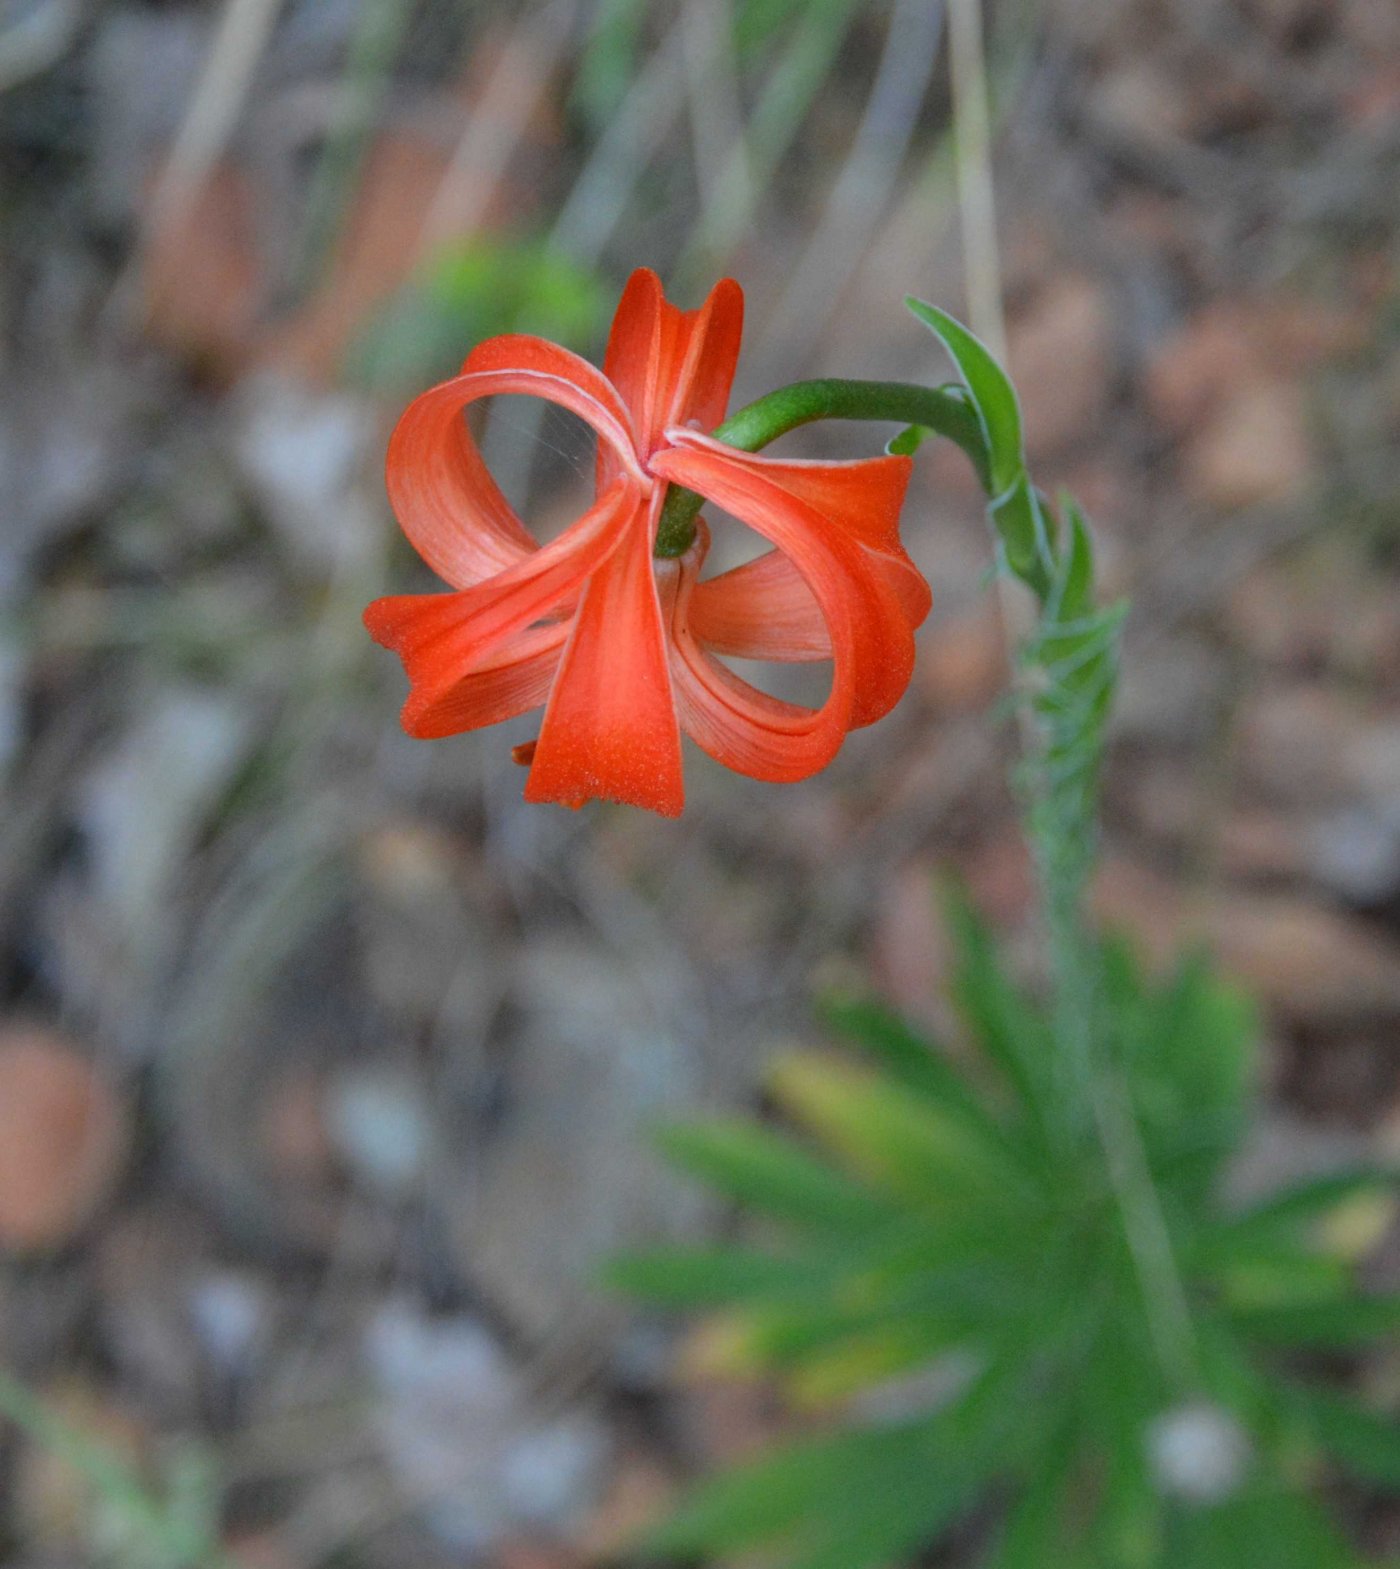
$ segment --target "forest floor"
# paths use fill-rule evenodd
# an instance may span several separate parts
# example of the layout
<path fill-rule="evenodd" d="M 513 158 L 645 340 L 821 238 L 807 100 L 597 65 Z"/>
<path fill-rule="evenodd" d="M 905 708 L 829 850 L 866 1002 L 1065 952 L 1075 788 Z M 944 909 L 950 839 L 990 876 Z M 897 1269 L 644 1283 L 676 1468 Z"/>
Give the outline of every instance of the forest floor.
<path fill-rule="evenodd" d="M 600 1260 L 625 1242 L 704 1229 L 715 1217 L 652 1158 L 645 1128 L 705 1108 L 749 1105 L 774 1045 L 814 1037 L 813 992 L 853 980 L 942 1031 L 947 944 L 932 889 L 951 873 L 1024 953 L 1031 886 L 1011 799 L 1006 647 L 975 484 L 955 451 L 920 454 L 906 537 L 936 596 L 905 702 L 807 785 L 768 788 L 688 755 L 686 817 L 524 808 L 509 747 L 532 723 L 426 746 L 397 733 L 401 675 L 359 627 L 364 602 L 414 579 L 381 494 L 382 441 L 399 407 L 469 345 L 441 334 L 540 261 L 510 236 L 551 232 L 575 268 L 538 285 L 588 349 L 633 261 L 698 278 L 711 253 L 746 284 L 751 325 L 738 396 L 811 373 L 944 378 L 932 343 L 902 312 L 906 292 L 962 307 L 944 89 L 921 81 L 903 163 L 840 164 L 885 71 L 885 8 L 853 24 L 838 71 L 733 243 L 690 244 L 687 212 L 709 201 L 661 90 L 623 96 L 636 136 L 673 149 L 628 188 L 628 222 L 599 235 L 598 147 L 558 101 L 578 63 L 578 7 L 488 8 L 449 72 L 421 18 L 389 86 L 309 181 L 304 170 L 335 93 L 375 82 L 339 74 L 355 6 L 292 4 L 271 35 L 237 123 L 187 187 L 165 173 L 211 33 L 199 8 L 111 4 L 79 18 L 55 0 L 30 9 L 60 32 L 49 63 L 26 74 L 18 35 L 0 38 L 3 205 L 0 610 L 0 1364 L 43 1393 L 68 1434 L 152 1478 L 173 1531 L 215 1513 L 228 1550 L 251 1569 L 397 1565 L 557 1569 L 606 1554 L 689 1475 L 759 1444 L 786 1420 L 769 1392 L 693 1378 L 683 1330 L 638 1318 L 592 1284 Z M 1400 1147 L 1400 29 L 1388 0 L 1138 0 L 1123 6 L 1054 5 L 995 55 L 999 208 L 1010 355 L 1040 484 L 1074 491 L 1099 529 L 1112 586 L 1134 602 L 1108 771 L 1097 909 L 1159 958 L 1201 938 L 1261 1006 L 1260 1101 L 1238 1191 Z M 73 1465 L 73 1447 L 0 1432 L 0 1554 L 23 1569 L 155 1561 L 118 1540 L 135 1505 Z M 487 235 L 485 284 L 463 265 L 448 306 L 411 292 L 424 236 Z M 539 505 L 561 516 L 587 458 L 573 429 L 528 438 Z M 1400 1553 L 1400 1516 L 1357 1508 L 1372 1547 Z M 1400 1224 L 1372 1258 L 1376 1280 L 1400 1278 Z M 1393 1390 L 1394 1353 L 1352 1375 Z M 803 450 L 862 451 L 848 430 Z M 696 143 L 726 129 L 692 105 Z"/>

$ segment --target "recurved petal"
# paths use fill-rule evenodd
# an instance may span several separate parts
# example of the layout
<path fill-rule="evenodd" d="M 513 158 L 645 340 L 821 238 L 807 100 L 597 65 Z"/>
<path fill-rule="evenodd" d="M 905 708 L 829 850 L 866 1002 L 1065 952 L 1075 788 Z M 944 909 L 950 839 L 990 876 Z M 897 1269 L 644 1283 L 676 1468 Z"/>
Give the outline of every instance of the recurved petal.
<path fill-rule="evenodd" d="M 717 576 L 696 583 L 689 597 L 687 623 L 694 636 L 717 652 L 738 657 L 786 662 L 812 661 L 831 657 L 831 642 L 825 619 L 808 584 L 788 557 L 775 550 Z"/>
<path fill-rule="evenodd" d="M 567 621 L 550 626 L 531 628 L 508 639 L 481 666 L 433 697 L 424 691 L 411 692 L 400 716 L 404 731 L 418 739 L 436 739 L 496 724 L 541 706 L 546 700 L 569 629 Z"/>
<path fill-rule="evenodd" d="M 536 544 L 491 478 L 462 417 L 462 410 L 482 397 L 505 393 L 535 395 L 570 409 L 597 430 L 602 446 L 614 454 L 614 473 L 628 473 L 644 491 L 652 485 L 637 463 L 629 416 L 617 395 L 595 369 L 576 356 L 536 338 L 506 338 L 481 344 L 468 362 L 478 367 L 429 390 L 411 403 L 391 435 L 386 462 L 386 483 L 392 507 L 407 537 L 428 565 L 454 587 L 467 588 L 518 562 L 536 549 Z M 494 347 L 503 344 L 517 357 L 514 364 L 495 365 L 507 352 Z"/>
<path fill-rule="evenodd" d="M 784 662 L 803 662 L 829 658 L 832 650 L 824 617 L 808 585 L 789 558 L 778 551 L 773 551 L 696 585 L 690 605 L 689 625 L 698 638 L 717 652 L 737 657 Z M 872 562 L 900 598 L 911 625 L 917 626 L 928 612 L 928 587 L 912 563 L 874 554 Z"/>
<path fill-rule="evenodd" d="M 917 627 L 927 615 L 931 601 L 927 585 L 905 551 L 900 538 L 899 523 L 912 469 L 912 459 L 902 455 L 845 461 L 777 459 L 732 448 L 692 430 L 676 427 L 666 431 L 668 441 L 720 457 L 734 469 L 777 486 L 822 518 L 825 530 L 838 532 L 864 545 L 874 561 L 885 560 L 893 565 L 885 574 L 908 608 L 911 624 Z"/>
<path fill-rule="evenodd" d="M 714 285 L 702 308 L 683 317 L 687 338 L 681 365 L 664 422 L 668 425 L 692 425 L 707 433 L 724 419 L 739 356 L 743 324 L 744 302 L 741 288 L 735 280 L 726 278 Z"/>
<path fill-rule="evenodd" d="M 852 699 L 848 726 L 869 724 L 887 712 L 905 691 L 914 666 L 913 630 L 928 609 L 928 591 L 897 541 L 897 512 L 910 471 L 908 458 L 884 458 L 847 463 L 795 463 L 743 454 L 695 433 L 673 429 L 667 434 L 675 445 L 653 456 L 652 467 L 657 475 L 696 490 L 747 523 L 789 557 L 811 591 L 828 626 L 834 663 L 833 700 L 848 680 Z"/>
<path fill-rule="evenodd" d="M 616 386 L 632 413 L 643 457 L 659 446 L 667 425 L 693 422 L 707 432 L 723 420 L 738 359 L 743 317 L 743 295 L 732 278 L 719 281 L 700 310 L 686 313 L 666 300 L 657 274 L 643 267 L 631 274 L 615 315 L 604 364 L 604 374 Z M 612 458 L 600 451 L 600 479 L 607 478 Z"/>
<path fill-rule="evenodd" d="M 634 528 L 587 585 L 550 694 L 525 789 L 526 801 L 576 805 L 593 798 L 615 800 L 677 817 L 684 802 L 678 721 L 671 686 L 658 576 L 674 581 L 675 563 L 659 563 L 655 572 L 650 548 L 654 517 L 647 528 Z"/>
<path fill-rule="evenodd" d="M 840 653 L 833 660 L 833 690 L 824 706 L 816 710 L 778 700 L 744 681 L 701 646 L 694 632 L 694 569 L 689 558 L 682 565 L 682 578 L 672 618 L 672 669 L 681 727 L 711 756 L 733 770 L 768 782 L 794 782 L 817 772 L 835 757 L 849 726 L 851 695 L 849 636 L 844 625 L 836 633 Z"/>
<path fill-rule="evenodd" d="M 637 534 L 646 524 L 637 487 L 625 474 L 584 516 L 557 539 L 484 582 L 452 593 L 387 597 L 372 602 L 364 613 L 364 623 L 375 640 L 399 653 L 413 688 L 404 715 L 406 727 L 437 704 L 465 677 L 486 668 L 505 643 L 576 596 L 590 575 L 601 568 L 629 530 Z"/>
<path fill-rule="evenodd" d="M 571 388 L 573 401 L 543 390 L 535 393 L 572 409 L 594 427 L 636 473 L 637 434 L 629 406 L 606 374 L 575 353 L 545 339 L 525 334 L 504 334 L 483 341 L 472 349 L 463 364 L 463 374 L 514 373 L 529 377 L 539 377 Z M 605 416 L 609 428 L 605 430 L 599 416 Z M 529 386 L 511 389 L 529 393 Z M 591 405 L 595 413 L 586 412 L 584 404 Z"/>

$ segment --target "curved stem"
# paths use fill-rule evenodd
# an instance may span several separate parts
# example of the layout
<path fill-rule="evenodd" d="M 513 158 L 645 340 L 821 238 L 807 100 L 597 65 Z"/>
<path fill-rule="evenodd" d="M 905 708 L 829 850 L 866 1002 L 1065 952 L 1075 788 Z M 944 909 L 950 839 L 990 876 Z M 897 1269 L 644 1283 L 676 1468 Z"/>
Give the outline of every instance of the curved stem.
<path fill-rule="evenodd" d="M 896 423 L 949 437 L 967 453 L 985 487 L 989 486 L 986 444 L 980 420 L 961 386 L 926 387 L 917 384 L 839 379 L 817 379 L 784 386 L 737 411 L 711 433 L 717 441 L 753 453 L 792 429 L 820 419 L 859 419 Z M 694 492 L 672 485 L 663 504 L 654 551 L 657 557 L 682 556 L 692 543 L 702 498 Z"/>

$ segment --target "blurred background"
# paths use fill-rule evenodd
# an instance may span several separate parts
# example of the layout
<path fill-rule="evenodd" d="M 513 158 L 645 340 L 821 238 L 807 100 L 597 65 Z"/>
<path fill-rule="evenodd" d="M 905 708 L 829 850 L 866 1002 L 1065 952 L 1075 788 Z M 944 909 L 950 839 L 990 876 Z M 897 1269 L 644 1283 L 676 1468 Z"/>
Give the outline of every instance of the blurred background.
<path fill-rule="evenodd" d="M 398 732 L 402 672 L 359 625 L 368 598 L 432 585 L 387 514 L 380 473 L 385 436 L 405 402 L 492 332 L 534 330 L 596 358 L 627 272 L 650 264 L 688 306 L 725 272 L 745 285 L 750 318 L 734 403 L 810 374 L 944 380 L 949 369 L 900 303 L 911 292 L 965 314 L 944 7 L 935 0 L 552 0 L 527 5 L 443 0 L 5 0 L 0 6 L 0 767 L 0 1366 L 46 1396 L 58 1436 L 0 1430 L 0 1553 L 22 1567 L 196 1562 L 205 1537 L 261 1569 L 396 1565 L 557 1569 L 605 1554 L 691 1475 L 784 1429 L 766 1393 L 692 1376 L 683 1335 L 595 1289 L 598 1260 L 623 1244 L 704 1233 L 718 1218 L 648 1152 L 647 1127 L 704 1108 L 747 1106 L 774 1047 L 816 1037 L 810 999 L 826 984 L 868 986 L 915 1019 L 941 1024 L 946 943 L 930 890 L 953 871 L 1014 944 L 1030 888 L 1005 777 L 1015 738 L 998 701 L 1008 678 L 976 482 L 953 449 L 919 455 L 905 535 L 936 596 L 911 691 L 895 713 L 804 786 L 759 786 L 688 752 L 686 817 L 524 807 L 509 751 L 538 721 L 425 745 Z M 1400 22 L 1392 0 L 999 0 L 985 9 L 1004 307 L 1035 473 L 1078 494 L 1099 530 L 1113 585 L 1135 600 L 1108 780 L 1100 908 L 1157 953 L 1202 933 L 1264 1005 L 1266 1085 L 1240 1191 L 1400 1145 Z M 483 439 L 507 491 L 547 533 L 576 510 L 592 467 L 581 425 L 501 399 Z M 787 446 L 835 456 L 871 452 L 872 432 L 828 426 Z M 1374 1545 L 1400 1550 L 1400 1521 L 1365 1516 Z M 144 1503 L 124 1492 L 125 1465 L 155 1479 Z"/>

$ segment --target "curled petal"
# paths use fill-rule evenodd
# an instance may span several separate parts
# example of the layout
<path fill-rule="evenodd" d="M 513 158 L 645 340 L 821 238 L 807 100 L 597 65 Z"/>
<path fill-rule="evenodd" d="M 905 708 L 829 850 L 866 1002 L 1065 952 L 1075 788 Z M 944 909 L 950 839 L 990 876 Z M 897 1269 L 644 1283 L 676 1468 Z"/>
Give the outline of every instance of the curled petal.
<path fill-rule="evenodd" d="M 869 724 L 890 710 L 906 689 L 914 664 L 913 628 L 928 610 L 928 590 L 898 543 L 897 518 L 911 466 L 908 458 L 889 457 L 846 463 L 796 463 L 744 454 L 693 432 L 673 430 L 668 433 L 675 446 L 654 456 L 651 467 L 659 476 L 694 489 L 748 524 L 788 556 L 811 590 L 828 627 L 834 664 L 832 702 L 849 690 L 849 727 Z"/>
<path fill-rule="evenodd" d="M 582 599 L 549 698 L 525 790 L 526 801 L 577 804 L 592 798 L 611 799 L 677 817 L 684 803 L 679 732 L 670 679 L 658 574 L 673 589 L 676 564 L 663 562 L 654 573 L 650 542 L 656 519 L 652 515 L 646 527 L 629 529 L 623 542 L 591 578 Z M 651 512 L 660 506 L 659 487 Z"/>
<path fill-rule="evenodd" d="M 849 727 L 851 696 L 849 638 L 838 631 L 841 651 L 834 661 L 833 690 L 824 706 L 815 710 L 779 700 L 745 682 L 701 645 L 693 631 L 693 607 L 699 586 L 695 580 L 707 541 L 702 522 L 697 546 L 681 561 L 681 578 L 672 616 L 672 672 L 681 727 L 711 756 L 733 770 L 768 782 L 792 782 L 813 775 L 833 759 Z"/>
<path fill-rule="evenodd" d="M 532 628 L 509 639 L 471 674 L 465 675 L 435 697 L 411 698 L 404 708 L 403 725 L 408 734 L 420 739 L 436 739 L 495 724 L 535 709 L 546 701 L 569 629 L 566 622 L 551 626 Z"/>
<path fill-rule="evenodd" d="M 699 311 L 684 312 L 665 300 L 658 275 L 645 267 L 632 273 L 615 315 L 603 369 L 629 406 L 644 458 L 661 444 L 666 426 L 693 424 L 707 432 L 723 420 L 737 363 L 743 319 L 743 294 L 732 278 L 719 281 Z M 612 458 L 600 451 L 600 482 L 607 478 Z"/>
<path fill-rule="evenodd" d="M 401 718 L 411 734 L 463 679 L 488 667 L 503 644 L 577 595 L 587 578 L 601 567 L 638 519 L 641 503 L 636 485 L 625 475 L 584 516 L 557 539 L 484 582 L 452 593 L 381 598 L 368 605 L 363 621 L 375 640 L 399 653 L 413 686 Z"/>
<path fill-rule="evenodd" d="M 719 653 L 745 658 L 785 662 L 800 662 L 831 658 L 831 642 L 823 614 L 810 588 L 789 558 L 777 550 L 693 586 L 688 602 L 687 623 L 695 637 Z"/>
<path fill-rule="evenodd" d="M 594 427 L 625 460 L 631 454 L 633 471 L 638 445 L 636 429 L 630 408 L 608 376 L 578 355 L 547 340 L 527 334 L 503 334 L 484 341 L 473 348 L 462 365 L 463 374 L 516 373 L 527 376 L 539 376 L 571 386 L 574 396 L 606 416 L 612 431 L 606 433 L 597 419 L 575 401 L 526 387 L 509 389 L 549 398 L 574 411 Z"/>
<path fill-rule="evenodd" d="M 822 613 L 808 585 L 789 558 L 776 550 L 717 576 L 697 583 L 690 603 L 689 624 L 696 637 L 720 654 L 778 662 L 803 662 L 831 658 L 830 639 Z M 920 625 L 928 609 L 928 587 L 913 564 L 873 554 L 872 563 L 899 596 L 912 626 Z"/>
<path fill-rule="evenodd" d="M 430 389 L 409 406 L 391 436 L 386 463 L 386 483 L 393 510 L 411 543 L 429 566 L 454 587 L 467 588 L 524 559 L 538 548 L 490 476 L 461 415 L 464 407 L 481 398 L 506 392 L 537 396 L 569 409 L 592 426 L 615 459 L 615 473 L 628 473 L 643 491 L 652 485 L 638 464 L 627 410 L 599 373 L 577 357 L 535 338 L 492 339 L 475 350 L 469 362 L 492 360 L 492 345 L 509 344 L 518 357 L 513 365 L 474 370 Z"/>

